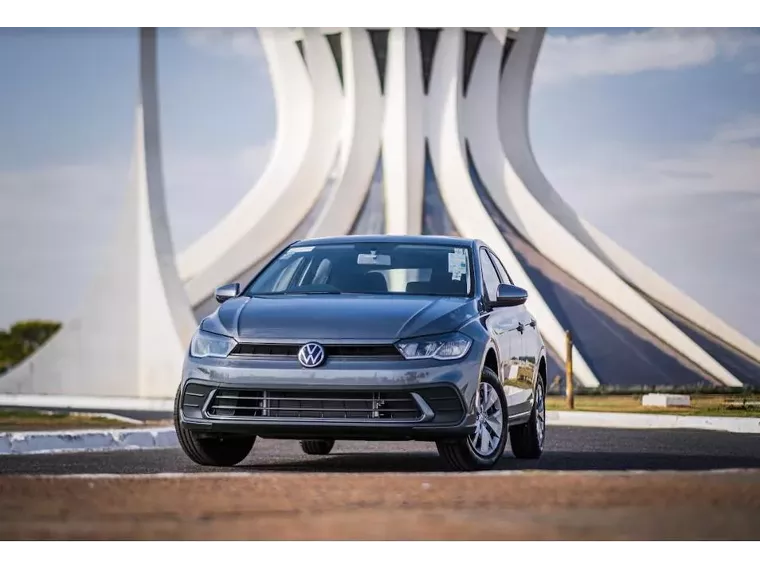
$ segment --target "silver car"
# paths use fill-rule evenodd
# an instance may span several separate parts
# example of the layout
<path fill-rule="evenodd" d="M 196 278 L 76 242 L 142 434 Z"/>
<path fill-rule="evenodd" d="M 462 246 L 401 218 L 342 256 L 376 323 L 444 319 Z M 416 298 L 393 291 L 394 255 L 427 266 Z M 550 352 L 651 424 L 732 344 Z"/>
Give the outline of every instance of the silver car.
<path fill-rule="evenodd" d="M 337 440 L 433 440 L 448 466 L 458 470 L 489 469 L 501 459 L 509 436 L 513 453 L 520 458 L 539 458 L 545 438 L 546 351 L 534 318 L 524 307 L 528 292 L 514 285 L 503 264 L 485 243 L 475 240 L 433 236 L 344 236 L 296 241 L 278 254 L 246 286 L 226 285 L 215 290 L 219 308 L 201 322 L 189 346 L 175 403 L 175 425 L 181 446 L 189 458 L 202 465 L 232 466 L 247 458 L 257 437 L 298 439 L 305 454 L 328 455 Z"/>

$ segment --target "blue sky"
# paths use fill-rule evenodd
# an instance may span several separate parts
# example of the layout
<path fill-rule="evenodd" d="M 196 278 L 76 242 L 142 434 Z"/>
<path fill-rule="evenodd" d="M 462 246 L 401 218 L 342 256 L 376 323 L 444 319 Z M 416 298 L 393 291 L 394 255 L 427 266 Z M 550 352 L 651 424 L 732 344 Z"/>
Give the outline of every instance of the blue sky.
<path fill-rule="evenodd" d="M 538 64 L 531 110 L 531 129 L 536 156 L 554 187 L 584 216 L 685 291 L 758 342 L 760 323 L 756 317 L 760 294 L 756 282 L 760 274 L 760 31 L 739 29 L 554 29 L 549 30 Z M 5 29 L 0 30 L 0 225 L 0 327 L 29 316 L 65 319 L 75 314 L 107 240 L 128 176 L 134 102 L 137 92 L 137 30 Z M 166 29 L 159 32 L 159 69 L 166 189 L 175 247 L 180 251 L 210 227 L 252 187 L 266 162 L 275 128 L 275 111 L 266 65 L 254 32 L 248 30 Z"/>

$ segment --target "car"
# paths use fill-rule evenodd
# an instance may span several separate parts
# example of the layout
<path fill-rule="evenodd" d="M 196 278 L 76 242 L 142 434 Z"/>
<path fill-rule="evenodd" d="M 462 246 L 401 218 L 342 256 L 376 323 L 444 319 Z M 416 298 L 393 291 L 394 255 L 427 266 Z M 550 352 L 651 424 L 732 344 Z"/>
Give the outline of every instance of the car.
<path fill-rule="evenodd" d="M 515 285 L 500 258 L 481 240 L 441 236 L 398 236 L 382 235 L 312 238 L 291 243 L 273 257 L 245 287 L 235 283 L 216 288 L 217 311 L 202 320 L 189 345 L 175 402 L 174 423 L 181 448 L 192 461 L 206 466 L 234 466 L 248 457 L 257 438 L 296 439 L 307 455 L 328 455 L 337 440 L 400 440 L 433 441 L 449 469 L 465 471 L 493 468 L 504 454 L 508 438 L 516 458 L 537 459 L 542 454 L 545 438 L 546 350 L 534 316 L 526 309 L 527 291 Z"/>

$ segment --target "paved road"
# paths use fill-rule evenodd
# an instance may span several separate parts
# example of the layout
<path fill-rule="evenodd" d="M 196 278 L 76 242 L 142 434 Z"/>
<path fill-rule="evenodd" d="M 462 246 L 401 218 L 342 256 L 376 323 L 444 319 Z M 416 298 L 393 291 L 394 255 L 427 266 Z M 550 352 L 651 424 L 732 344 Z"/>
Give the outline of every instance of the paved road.
<path fill-rule="evenodd" d="M 633 430 L 566 427 L 549 427 L 545 455 L 538 461 L 518 461 L 508 451 L 499 465 L 501 469 L 579 470 L 693 470 L 748 468 L 760 468 L 760 435 L 738 434 L 692 430 Z M 426 443 L 385 443 L 339 442 L 329 457 L 311 457 L 303 454 L 296 441 L 258 440 L 249 459 L 233 470 L 275 472 L 431 472 L 443 470 L 443 464 L 438 457 L 434 445 Z M 0 457 L 0 474 L 25 474 L 144 473 L 214 471 L 194 464 L 177 449 L 117 452 L 8 456 Z"/>
<path fill-rule="evenodd" d="M 432 445 L 416 443 L 338 443 L 334 455 L 314 458 L 302 454 L 296 441 L 259 440 L 250 458 L 231 473 L 195 466 L 177 450 L 163 450 L 0 457 L 0 491 L 0 539 L 431 539 L 444 540 L 467 539 L 626 539 L 731 540 L 760 538 L 760 436 L 684 430 L 659 431 L 550 427 L 547 451 L 540 461 L 518 461 L 507 456 L 498 467 L 516 472 L 437 475 L 443 466 Z M 89 474 L 116 474 L 116 476 L 59 477 L 16 476 L 12 474 Z M 755 469 L 705 473 L 704 469 Z M 609 470 L 637 470 L 650 472 L 616 473 Z M 214 473 L 206 476 L 192 474 L 204 471 Z M 233 472 L 254 473 L 237 477 Z M 407 472 L 397 477 L 387 472 Z M 188 473 L 150 476 L 155 473 Z"/>

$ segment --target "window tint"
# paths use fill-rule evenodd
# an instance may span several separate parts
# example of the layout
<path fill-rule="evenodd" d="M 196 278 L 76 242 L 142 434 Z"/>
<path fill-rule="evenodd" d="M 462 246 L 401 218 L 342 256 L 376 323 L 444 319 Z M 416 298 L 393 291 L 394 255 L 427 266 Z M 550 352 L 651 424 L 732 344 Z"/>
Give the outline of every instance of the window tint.
<path fill-rule="evenodd" d="M 357 243 L 323 244 L 311 246 L 295 245 L 284 252 L 260 273 L 248 287 L 246 295 L 283 294 L 402 294 L 413 295 L 466 297 L 472 292 L 472 266 L 469 248 L 422 243 L 418 244 L 383 241 L 378 243 Z"/>
<path fill-rule="evenodd" d="M 496 299 L 497 295 L 498 286 L 501 282 L 498 273 L 488 255 L 485 249 L 480 249 L 480 259 L 484 285 L 488 299 L 492 301 Z"/>
<path fill-rule="evenodd" d="M 511 278 L 504 267 L 504 266 L 499 257 L 495 255 L 492 251 L 489 251 L 489 255 L 492 259 L 498 271 L 502 283 L 514 284 Z"/>

